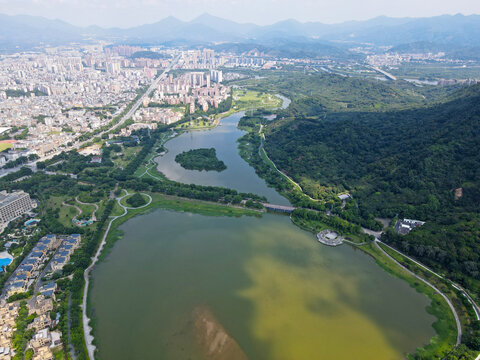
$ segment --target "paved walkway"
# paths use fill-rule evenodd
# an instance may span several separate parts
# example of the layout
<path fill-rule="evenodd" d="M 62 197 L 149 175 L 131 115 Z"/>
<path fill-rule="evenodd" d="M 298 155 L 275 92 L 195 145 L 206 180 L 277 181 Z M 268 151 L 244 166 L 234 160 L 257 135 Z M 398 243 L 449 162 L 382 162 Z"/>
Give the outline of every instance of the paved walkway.
<path fill-rule="evenodd" d="M 84 205 L 90 205 L 95 207 L 95 209 L 92 213 L 91 219 L 93 220 L 91 221 L 96 221 L 96 212 L 97 212 L 99 208 L 97 204 L 95 203 L 86 203 L 79 200 L 77 195 L 77 197 L 75 199 L 77 203 Z"/>
<path fill-rule="evenodd" d="M 82 317 L 85 341 L 90 360 L 94 360 L 94 356 L 96 347 L 93 343 L 94 338 L 91 333 L 92 329 L 89 325 L 90 320 L 87 313 L 87 302 L 89 286 L 89 277 L 90 273 L 98 261 L 100 255 L 106 243 L 107 237 L 111 228 L 112 223 L 116 220 L 128 214 L 128 209 L 138 209 L 146 207 L 151 204 L 153 200 L 151 196 L 147 194 L 142 194 L 147 196 L 149 200 L 146 205 L 136 208 L 129 207 L 122 205 L 121 200 L 130 195 L 125 189 L 125 195 L 116 199 L 119 206 L 123 208 L 124 212 L 120 215 L 112 217 L 108 225 L 101 242 L 94 257 L 92 259 L 90 266 L 85 270 L 84 275 L 85 285 L 83 294 L 82 309 Z"/>
<path fill-rule="evenodd" d="M 394 251 L 406 258 L 425 270 L 431 273 L 435 276 L 450 283 L 453 287 L 460 291 L 465 296 L 472 306 L 476 315 L 478 321 L 480 319 L 480 312 L 478 306 L 468 293 L 464 288 L 448 279 L 441 275 L 419 262 L 405 254 L 401 253 L 401 252 L 385 243 L 380 242 L 385 246 Z"/>
<path fill-rule="evenodd" d="M 386 245 L 377 238 L 374 242 L 376 246 L 382 253 L 399 266 L 407 272 L 433 289 L 436 292 L 446 301 L 450 308 L 454 316 L 456 324 L 457 330 L 457 338 L 455 347 L 459 346 L 461 342 L 462 334 L 462 330 L 460 320 L 458 315 L 453 305 L 448 297 L 436 287 L 432 284 L 408 269 L 395 259 L 386 252 L 379 244 Z"/>
<path fill-rule="evenodd" d="M 282 175 L 284 177 L 296 187 L 303 195 L 307 197 L 311 200 L 317 202 L 321 201 L 322 200 L 315 199 L 310 196 L 304 192 L 301 186 L 290 177 L 280 170 L 273 161 L 269 158 L 268 154 L 267 154 L 263 144 L 265 136 L 262 132 L 263 125 L 261 125 L 259 130 L 259 134 L 261 139 L 261 143 L 259 149 L 259 151 L 260 157 L 262 152 L 278 173 Z"/>
<path fill-rule="evenodd" d="M 79 216 L 81 216 L 83 211 L 82 210 L 81 208 L 75 205 L 72 205 L 65 202 L 62 202 L 62 205 L 69 207 L 74 207 L 78 212 L 78 213 L 72 220 L 72 221 L 76 220 Z"/>

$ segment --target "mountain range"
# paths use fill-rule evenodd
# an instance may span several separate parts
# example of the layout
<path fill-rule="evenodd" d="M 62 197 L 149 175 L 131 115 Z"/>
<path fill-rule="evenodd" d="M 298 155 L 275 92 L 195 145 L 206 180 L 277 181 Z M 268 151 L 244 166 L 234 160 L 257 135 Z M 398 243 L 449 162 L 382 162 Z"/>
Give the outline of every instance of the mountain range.
<path fill-rule="evenodd" d="M 267 45 L 277 42 L 311 43 L 334 46 L 339 48 L 354 44 L 369 43 L 379 46 L 396 46 L 413 43 L 432 44 L 436 46 L 474 46 L 480 43 L 480 15 L 446 15 L 428 18 L 401 18 L 379 17 L 365 21 L 353 21 L 336 24 L 326 24 L 318 22 L 301 22 L 291 19 L 264 26 L 248 23 L 239 23 L 210 15 L 204 14 L 190 21 L 183 21 L 173 17 L 167 17 L 157 22 L 125 29 L 115 28 L 103 28 L 98 26 L 78 27 L 59 20 L 51 20 L 41 17 L 22 15 L 11 16 L 0 14 L 0 51 L 10 51 L 18 49 L 26 49 L 43 44 L 56 45 L 77 41 L 87 41 L 93 39 L 103 39 L 121 43 L 152 44 L 161 44 L 167 42 L 182 42 L 187 44 L 224 43 L 251 43 Z"/>

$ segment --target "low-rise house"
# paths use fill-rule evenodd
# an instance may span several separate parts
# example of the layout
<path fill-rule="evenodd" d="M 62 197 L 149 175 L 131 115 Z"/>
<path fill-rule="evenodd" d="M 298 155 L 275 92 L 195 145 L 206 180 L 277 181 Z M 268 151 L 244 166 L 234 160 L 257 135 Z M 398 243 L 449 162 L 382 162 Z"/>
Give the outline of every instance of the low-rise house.
<path fill-rule="evenodd" d="M 400 234 L 402 235 L 406 235 L 407 234 L 415 228 L 421 226 L 425 224 L 425 222 L 417 220 L 407 219 L 400 220 L 400 219 L 396 221 L 395 227 L 395 231 Z"/>
<path fill-rule="evenodd" d="M 28 288 L 27 284 L 29 284 L 27 282 L 23 281 L 18 281 L 8 286 L 7 291 L 7 296 L 9 297 L 16 294 L 26 292 Z"/>
<path fill-rule="evenodd" d="M 33 265 L 28 264 L 24 264 L 22 263 L 18 268 L 16 272 L 19 274 L 24 274 L 29 278 L 30 278 L 35 270 L 36 270 Z"/>
<path fill-rule="evenodd" d="M 53 302 L 51 298 L 47 298 L 43 295 L 39 295 L 34 298 L 34 300 L 28 303 L 27 306 L 30 314 L 36 313 L 39 316 L 47 313 L 52 310 L 53 310 Z"/>
<path fill-rule="evenodd" d="M 28 257 L 30 259 L 35 259 L 37 261 L 41 261 L 43 259 L 44 255 L 41 251 L 32 251 Z"/>
<path fill-rule="evenodd" d="M 55 296 L 56 286 L 55 282 L 52 281 L 40 287 L 39 291 L 41 295 L 42 295 L 47 298 L 51 298 L 54 300 L 55 300 Z"/>
<path fill-rule="evenodd" d="M 41 330 L 49 328 L 51 326 L 52 322 L 49 315 L 44 314 L 40 316 L 36 317 L 32 323 L 28 325 L 28 329 L 32 329 L 32 328 L 38 331 Z"/>
<path fill-rule="evenodd" d="M 51 263 L 51 267 L 53 271 L 58 271 L 62 270 L 64 265 L 70 260 L 70 257 L 74 250 L 80 246 L 81 240 L 81 236 L 78 234 L 74 234 L 64 238 L 64 239 L 57 252 L 54 256 Z"/>
<path fill-rule="evenodd" d="M 67 262 L 68 261 L 66 257 L 64 257 L 58 256 L 53 259 L 51 263 L 51 268 L 55 273 L 55 271 L 59 271 L 63 269 L 63 267 Z"/>
<path fill-rule="evenodd" d="M 51 334 L 51 345 L 52 349 L 54 347 L 60 346 L 62 344 L 61 341 L 61 333 L 58 331 L 53 331 L 49 334 Z"/>
<path fill-rule="evenodd" d="M 46 346 L 45 346 L 38 348 L 34 349 L 34 355 L 32 359 L 33 360 L 54 360 L 54 357 L 52 352 L 50 348 Z"/>

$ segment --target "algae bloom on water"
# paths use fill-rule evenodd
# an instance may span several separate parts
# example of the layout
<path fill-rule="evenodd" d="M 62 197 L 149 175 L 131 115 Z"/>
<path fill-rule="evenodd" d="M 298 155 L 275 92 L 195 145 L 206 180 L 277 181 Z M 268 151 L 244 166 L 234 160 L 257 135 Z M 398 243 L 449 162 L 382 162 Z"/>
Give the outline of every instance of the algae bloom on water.
<path fill-rule="evenodd" d="M 175 161 L 180 164 L 184 168 L 189 170 L 210 171 L 214 170 L 220 172 L 227 168 L 224 162 L 217 158 L 215 148 L 202 148 L 198 149 L 195 149 L 183 152 L 179 154 L 175 157 Z"/>

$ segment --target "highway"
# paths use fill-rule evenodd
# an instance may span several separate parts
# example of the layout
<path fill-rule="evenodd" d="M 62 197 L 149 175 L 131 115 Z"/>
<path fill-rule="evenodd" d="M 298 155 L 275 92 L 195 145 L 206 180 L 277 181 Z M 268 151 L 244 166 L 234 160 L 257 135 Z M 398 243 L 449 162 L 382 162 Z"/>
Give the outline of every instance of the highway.
<path fill-rule="evenodd" d="M 383 75 L 389 80 L 395 81 L 398 79 L 395 76 L 385 71 L 380 69 L 380 68 L 373 66 L 366 66 L 366 67 L 375 71 Z"/>

